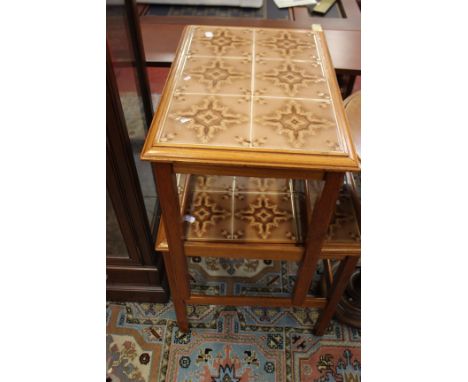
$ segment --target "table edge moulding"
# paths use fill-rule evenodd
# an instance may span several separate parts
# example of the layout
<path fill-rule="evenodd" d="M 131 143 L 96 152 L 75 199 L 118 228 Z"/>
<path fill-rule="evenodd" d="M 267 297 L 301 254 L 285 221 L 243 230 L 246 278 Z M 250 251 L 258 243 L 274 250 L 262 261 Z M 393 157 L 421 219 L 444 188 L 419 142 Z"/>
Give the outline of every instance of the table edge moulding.
<path fill-rule="evenodd" d="M 346 172 L 360 172 L 360 163 L 357 156 L 324 34 L 320 26 L 314 25 L 311 30 L 284 31 L 276 28 L 203 27 L 190 25 L 184 29 L 168 79 L 141 154 L 141 159 L 152 162 L 162 212 L 160 229 L 155 245 L 163 254 L 179 329 L 189 331 L 186 303 L 206 304 L 319 307 L 323 310 L 314 328 L 316 335 L 324 334 L 348 280 L 360 256 L 360 243 L 327 242 L 326 238 L 339 198 Z M 288 220 L 303 217 L 301 231 L 282 231 L 290 240 L 268 241 L 266 236 L 252 236 L 255 240 L 232 241 L 232 236 L 226 236 L 226 242 L 192 240 L 184 237 L 184 213 L 188 198 L 179 191 L 177 173 L 207 176 L 211 175 L 260 178 L 306 179 L 305 190 L 307 207 L 298 214 L 289 214 Z M 176 98 L 176 81 L 186 62 L 197 49 L 214 49 L 212 41 L 203 41 L 213 37 L 214 32 L 231 38 L 236 35 L 251 36 L 250 39 L 239 37 L 245 46 L 249 41 L 252 55 L 244 60 L 251 65 L 251 89 L 246 97 L 250 107 L 250 138 L 244 147 L 211 144 L 208 139 L 186 143 L 176 129 L 176 144 L 166 139 L 169 134 L 161 135 L 163 130 L 184 122 L 173 112 L 169 125 L 165 125 L 172 100 Z M 300 261 L 295 284 L 290 298 L 258 296 L 216 296 L 191 294 L 187 256 L 204 256 L 255 259 L 277 259 L 289 261 Z M 287 151 L 272 139 L 256 136 L 268 143 L 260 149 L 254 144 L 253 101 L 263 97 L 268 100 L 270 108 L 275 106 L 274 96 L 257 94 L 253 85 L 258 74 L 255 70 L 257 34 L 260 60 L 268 61 L 271 66 L 294 62 L 290 67 L 296 68 L 299 64 L 318 67 L 320 82 L 327 83 L 329 95 L 320 92 L 320 84 L 311 80 L 306 85 L 306 98 L 293 97 L 280 96 L 287 108 L 288 119 L 275 119 L 278 134 L 285 124 L 293 124 L 288 128 L 295 131 L 298 123 L 303 127 L 306 119 L 309 141 L 290 136 Z M 311 297 L 308 293 L 319 262 L 330 258 L 341 259 L 340 266 L 326 297 Z M 271 42 L 270 38 L 296 47 L 286 49 L 275 58 L 263 47 Z M 224 124 L 225 113 L 214 114 L 221 108 L 214 100 L 201 108 L 206 115 L 213 114 Z M 316 181 L 322 185 L 311 202 L 307 182 Z M 201 94 L 208 98 L 229 98 L 232 94 L 182 93 L 188 97 Z M 232 30 L 213 32 L 200 29 L 202 38 L 193 37 L 198 28 L 215 28 Z M 268 186 L 262 197 L 268 199 L 284 191 L 275 191 Z M 291 206 L 293 208 L 297 195 L 293 193 L 293 181 L 289 181 Z M 211 118 L 202 121 L 212 130 L 220 129 L 224 133 L 233 134 L 229 129 L 211 128 Z M 255 129 L 260 130 L 264 127 L 261 116 L 255 120 Z M 188 53 L 193 39 L 201 43 Z M 334 122 L 320 115 L 319 110 L 329 116 L 333 113 Z M 323 98 L 314 100 L 309 92 L 315 86 L 314 94 Z M 232 60 L 240 58 L 240 49 L 233 55 Z M 321 138 L 315 138 L 316 130 L 320 130 Z M 221 61 L 227 58 L 216 55 L 215 59 Z M 207 54 L 204 58 L 213 59 L 213 54 Z M 233 178 L 233 189 L 239 178 Z M 234 191 L 232 191 L 232 209 L 234 205 Z M 297 56 L 289 54 L 293 51 L 300 52 Z M 244 55 L 248 56 L 250 51 L 244 50 Z M 300 227 L 301 221 L 292 226 Z M 229 44 L 229 50 L 236 44 Z M 332 124 L 336 130 L 330 131 Z M 233 118 L 229 111 L 228 118 Z M 323 133 L 323 126 L 328 129 Z"/>

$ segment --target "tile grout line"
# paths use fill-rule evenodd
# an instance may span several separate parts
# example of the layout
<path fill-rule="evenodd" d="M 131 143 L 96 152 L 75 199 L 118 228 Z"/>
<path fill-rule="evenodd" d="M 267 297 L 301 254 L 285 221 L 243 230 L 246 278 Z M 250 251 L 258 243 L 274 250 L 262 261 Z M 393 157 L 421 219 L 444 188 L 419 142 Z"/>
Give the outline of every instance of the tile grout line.
<path fill-rule="evenodd" d="M 219 59 L 224 60 L 222 59 L 233 60 L 245 60 L 246 56 L 228 56 L 210 55 L 190 54 L 185 55 L 189 58 L 206 58 Z M 266 56 L 268 57 L 262 57 L 261 59 L 265 61 L 283 62 L 285 58 L 277 57 L 279 58 L 274 57 L 270 57 Z M 293 59 L 289 58 L 289 61 L 294 62 L 305 63 L 314 62 L 314 60 L 300 59 Z"/>
<path fill-rule="evenodd" d="M 298 100 L 318 102 L 323 102 L 331 104 L 331 101 L 324 99 L 317 98 L 295 97 L 273 96 L 264 96 L 266 95 L 258 96 L 252 95 L 251 98 L 260 98 L 271 99 Z M 182 92 L 179 94 L 188 95 L 202 95 L 207 96 L 228 97 L 241 97 L 242 95 L 243 94 L 223 93 L 212 93 L 190 92 Z"/>
<path fill-rule="evenodd" d="M 292 186 L 293 180 L 291 179 L 289 179 L 289 194 L 291 198 L 291 204 L 293 219 L 293 225 L 291 226 L 295 227 L 296 231 L 296 236 L 297 236 L 296 240 L 299 240 L 299 236 L 298 223 L 296 217 L 296 212 L 294 200 L 294 196 L 293 185 Z"/>
<path fill-rule="evenodd" d="M 285 195 L 290 195 L 290 191 L 282 192 L 278 192 L 272 191 L 268 192 L 258 191 L 244 191 L 246 190 L 242 191 L 242 194 L 249 194 L 256 195 L 260 194 L 269 195 L 280 195 L 278 196 Z M 212 194 L 223 194 L 227 193 L 225 191 L 217 190 L 210 190 L 208 191 Z M 298 192 L 296 193 L 301 193 L 299 192 Z"/>
<path fill-rule="evenodd" d="M 232 183 L 231 202 L 231 238 L 235 237 L 234 236 L 234 219 L 235 197 L 236 178 L 234 175 Z"/>
<path fill-rule="evenodd" d="M 253 32 L 252 49 L 252 63 L 251 84 L 251 92 L 250 103 L 250 122 L 249 141 L 249 145 L 251 149 L 253 146 L 252 140 L 253 136 L 253 107 L 255 79 L 255 52 L 256 32 L 254 28 Z"/>

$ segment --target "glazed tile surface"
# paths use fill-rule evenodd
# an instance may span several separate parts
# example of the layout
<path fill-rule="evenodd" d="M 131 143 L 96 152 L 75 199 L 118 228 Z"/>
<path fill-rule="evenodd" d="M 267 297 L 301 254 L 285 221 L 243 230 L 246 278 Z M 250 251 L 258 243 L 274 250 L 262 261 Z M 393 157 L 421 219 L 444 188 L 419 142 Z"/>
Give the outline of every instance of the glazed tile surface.
<path fill-rule="evenodd" d="M 277 60 L 259 60 L 256 66 L 254 95 L 259 96 L 265 95 L 281 97 L 320 98 L 326 99 L 329 97 L 327 83 L 322 73 L 321 67 L 310 62 L 300 62 Z"/>
<path fill-rule="evenodd" d="M 192 175 L 187 185 L 187 200 L 185 208 L 185 239 L 193 241 L 227 241 L 283 243 L 301 243 L 305 235 L 306 221 L 304 214 L 310 215 L 312 211 L 307 211 L 305 190 L 301 182 L 284 179 L 219 176 L 198 176 Z M 327 242 L 356 243 L 360 242 L 360 232 L 349 192 L 345 186 L 340 193 L 335 213 L 330 224 L 326 238 Z M 313 206 L 322 189 L 323 181 L 309 181 L 309 205 Z M 182 195 L 185 184 L 178 183 Z"/>
<path fill-rule="evenodd" d="M 233 97 L 227 96 L 180 95 L 169 110 L 163 134 L 160 138 L 160 142 L 173 142 L 189 144 L 196 142 L 203 144 L 219 145 L 224 146 L 236 141 L 237 137 L 249 134 L 249 113 L 250 107 L 247 99 L 240 102 Z"/>
<path fill-rule="evenodd" d="M 225 149 L 278 150 L 299 152 L 343 154 L 347 153 L 336 117 L 335 106 L 330 95 L 330 83 L 325 74 L 325 63 L 322 44 L 314 31 L 225 27 L 191 26 L 175 65 L 174 84 L 168 91 L 170 99 L 162 114 L 155 140 L 155 145 L 216 147 Z"/>
<path fill-rule="evenodd" d="M 261 97 L 256 99 L 253 108 L 253 113 L 252 136 L 254 142 L 259 142 L 259 145 L 282 149 L 286 143 L 290 148 L 299 149 L 313 149 L 317 151 L 335 151 L 339 150 L 339 146 L 336 141 L 335 136 L 335 126 L 333 120 L 333 112 L 329 103 L 322 103 L 308 100 L 286 99 L 270 99 Z"/>
<path fill-rule="evenodd" d="M 250 94 L 251 90 L 251 65 L 250 61 L 243 59 L 229 59 L 208 57 L 188 57 L 185 66 L 177 84 L 176 93 L 200 93 L 223 94 Z"/>
<path fill-rule="evenodd" d="M 256 42 L 255 46 L 257 56 L 263 58 L 284 60 L 283 59 L 305 60 L 319 62 L 320 53 L 318 52 L 316 39 L 312 31 L 275 30 L 273 29 L 256 29 L 255 34 Z"/>
<path fill-rule="evenodd" d="M 253 30 L 245 28 L 228 28 L 206 27 L 197 27 L 193 32 L 191 39 L 191 44 L 188 51 L 190 55 L 199 56 L 221 56 L 246 57 L 251 53 L 253 38 Z"/>
<path fill-rule="evenodd" d="M 189 218 L 186 224 L 186 238 L 190 240 L 245 241 L 254 242 L 258 241 L 262 242 L 289 243 L 299 241 L 299 233 L 295 216 L 295 205 L 303 200 L 303 196 L 292 192 L 290 180 L 216 176 L 192 176 L 189 187 L 192 192 L 189 196 L 185 213 Z"/>

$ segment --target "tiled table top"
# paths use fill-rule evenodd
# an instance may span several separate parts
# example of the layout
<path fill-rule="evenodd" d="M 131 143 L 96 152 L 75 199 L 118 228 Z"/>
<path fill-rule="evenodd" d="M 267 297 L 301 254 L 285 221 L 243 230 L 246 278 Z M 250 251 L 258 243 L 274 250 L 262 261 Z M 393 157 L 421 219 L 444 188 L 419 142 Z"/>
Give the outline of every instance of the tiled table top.
<path fill-rule="evenodd" d="M 186 158 L 190 156 L 195 160 L 206 159 L 205 154 L 209 151 L 212 159 L 228 160 L 230 152 L 255 154 L 257 162 L 275 161 L 271 157 L 277 154 L 302 154 L 301 163 L 309 164 L 318 161 L 326 168 L 326 158 L 356 170 L 357 166 L 340 95 L 337 88 L 323 33 L 311 30 L 293 30 L 198 26 L 188 26 L 184 34 L 167 84 L 142 155 L 142 159 L 157 160 Z M 284 163 L 284 157 L 277 161 Z"/>

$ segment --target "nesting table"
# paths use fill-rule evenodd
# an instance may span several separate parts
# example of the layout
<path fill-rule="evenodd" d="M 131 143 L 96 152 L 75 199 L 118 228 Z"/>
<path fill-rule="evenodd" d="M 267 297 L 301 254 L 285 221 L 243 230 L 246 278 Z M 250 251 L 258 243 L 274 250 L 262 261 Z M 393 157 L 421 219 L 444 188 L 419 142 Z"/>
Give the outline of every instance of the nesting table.
<path fill-rule="evenodd" d="M 346 172 L 356 172 L 360 169 L 323 31 L 318 25 L 306 30 L 196 26 L 187 26 L 183 34 L 167 81 L 140 158 L 152 162 L 162 213 L 156 246 L 163 254 L 179 328 L 183 331 L 190 329 L 185 304 L 249 305 L 285 307 L 298 306 L 323 308 L 314 329 L 317 336 L 324 333 L 360 254 L 360 235 L 352 205 L 344 180 Z M 194 294 L 190 289 L 187 256 L 296 261 L 299 265 L 291 296 L 278 297 L 265 295 L 227 295 L 221 296 Z M 308 292 L 318 264 L 322 259 L 325 265 L 324 275 L 330 286 L 326 296 L 310 296 Z M 329 259 L 341 259 L 338 271 L 332 275 Z"/>

